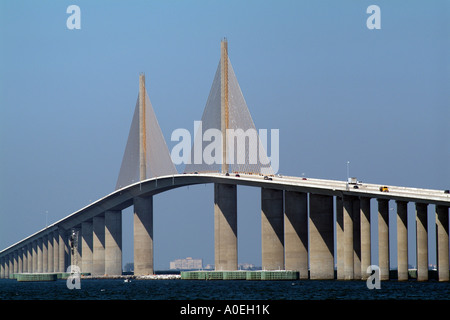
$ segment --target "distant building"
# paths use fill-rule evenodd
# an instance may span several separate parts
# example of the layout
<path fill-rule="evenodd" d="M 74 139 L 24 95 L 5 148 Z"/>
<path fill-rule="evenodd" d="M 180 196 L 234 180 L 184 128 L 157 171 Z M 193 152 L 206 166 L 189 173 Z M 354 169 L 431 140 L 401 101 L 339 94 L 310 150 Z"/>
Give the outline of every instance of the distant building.
<path fill-rule="evenodd" d="M 170 262 L 170 269 L 187 270 L 198 269 L 202 269 L 202 259 L 193 259 L 192 257 L 188 257 L 184 259 L 178 259 Z"/>
<path fill-rule="evenodd" d="M 239 270 L 258 270 L 262 269 L 260 267 L 256 267 L 254 264 L 246 263 L 241 263 L 243 264 L 239 264 L 238 267 Z"/>

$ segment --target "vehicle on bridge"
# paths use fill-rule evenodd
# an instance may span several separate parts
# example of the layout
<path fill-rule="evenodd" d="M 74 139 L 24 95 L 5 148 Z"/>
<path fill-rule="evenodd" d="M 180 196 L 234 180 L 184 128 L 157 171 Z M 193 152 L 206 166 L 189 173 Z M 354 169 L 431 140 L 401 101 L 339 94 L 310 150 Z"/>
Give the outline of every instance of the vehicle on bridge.
<path fill-rule="evenodd" d="M 389 192 L 389 188 L 386 186 L 382 186 L 381 188 L 380 186 L 380 191 L 383 192 Z"/>

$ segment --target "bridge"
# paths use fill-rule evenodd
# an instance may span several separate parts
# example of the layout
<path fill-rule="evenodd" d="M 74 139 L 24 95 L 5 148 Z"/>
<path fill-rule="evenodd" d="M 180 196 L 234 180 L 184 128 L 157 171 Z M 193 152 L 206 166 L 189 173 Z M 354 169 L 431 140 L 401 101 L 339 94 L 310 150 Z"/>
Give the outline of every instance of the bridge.
<path fill-rule="evenodd" d="M 139 92 L 121 167 L 115 191 L 16 243 L 0 251 L 0 278 L 11 278 L 18 273 L 64 273 L 70 265 L 77 265 L 83 273 L 101 276 L 122 274 L 122 211 L 132 205 L 134 210 L 134 275 L 154 274 L 153 237 L 153 196 L 172 189 L 197 184 L 214 183 L 214 249 L 216 270 L 237 270 L 237 185 L 256 187 L 261 190 L 261 236 L 262 268 L 266 270 L 297 270 L 301 279 L 368 279 L 367 269 L 371 264 L 371 199 L 376 199 L 378 214 L 378 239 L 376 243 L 381 280 L 390 279 L 389 240 L 389 201 L 395 201 L 397 210 L 397 280 L 408 280 L 408 247 L 407 224 L 408 203 L 415 203 L 417 258 L 417 281 L 429 280 L 428 255 L 432 247 L 436 249 L 438 281 L 449 281 L 449 218 L 450 196 L 446 191 L 371 184 L 352 180 L 340 181 L 276 175 L 265 153 L 260 151 L 258 161 L 248 162 L 250 146 L 244 149 L 246 162 L 230 161 L 230 153 L 238 159 L 239 151 L 235 152 L 227 139 L 221 141 L 220 162 L 194 162 L 195 146 L 192 147 L 191 161 L 186 166 L 184 173 L 178 173 L 172 161 L 145 88 L 145 74 L 139 76 Z M 202 118 L 202 126 L 196 134 L 203 135 L 209 129 L 215 129 L 225 136 L 228 129 L 255 129 L 228 57 L 227 40 L 221 41 L 221 57 Z M 436 228 L 436 246 L 429 246 L 428 237 L 429 228 Z M 428 225 L 428 208 L 434 208 L 437 225 Z M 262 145 L 258 138 L 256 150 L 261 151 Z"/>

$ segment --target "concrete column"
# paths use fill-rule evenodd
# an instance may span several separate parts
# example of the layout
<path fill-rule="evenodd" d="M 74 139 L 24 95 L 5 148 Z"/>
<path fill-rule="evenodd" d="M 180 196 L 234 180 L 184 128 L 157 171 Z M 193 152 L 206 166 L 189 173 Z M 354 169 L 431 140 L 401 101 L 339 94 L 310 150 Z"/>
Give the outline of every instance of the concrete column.
<path fill-rule="evenodd" d="M 8 255 L 3 255 L 2 258 L 2 278 L 8 278 L 9 274 L 9 262 Z"/>
<path fill-rule="evenodd" d="M 8 255 L 4 255 L 3 258 L 3 278 L 8 278 L 9 276 L 9 259 Z"/>
<path fill-rule="evenodd" d="M 17 273 L 23 273 L 23 249 L 24 248 L 20 247 L 17 252 L 17 265 L 18 263 Z"/>
<path fill-rule="evenodd" d="M 3 261 L 2 263 L 3 269 L 3 274 L 2 278 L 9 278 L 9 255 L 7 254 L 2 257 Z"/>
<path fill-rule="evenodd" d="M 37 240 L 34 240 L 32 243 L 32 273 L 37 273 L 38 271 L 38 247 Z"/>
<path fill-rule="evenodd" d="M 105 274 L 110 275 L 122 275 L 122 212 L 118 210 L 110 211 L 105 211 Z"/>
<path fill-rule="evenodd" d="M 4 278 L 9 278 L 9 256 L 7 253 L 4 257 Z"/>
<path fill-rule="evenodd" d="M 14 267 L 13 271 L 14 273 L 18 273 L 18 252 L 16 249 L 13 253 L 13 269 Z"/>
<path fill-rule="evenodd" d="M 344 248 L 343 252 L 344 256 L 344 279 L 349 280 L 362 278 L 361 269 L 361 222 L 360 202 L 359 198 L 348 196 L 344 196 L 343 201 L 343 220 Z"/>
<path fill-rule="evenodd" d="M 25 246 L 23 246 L 21 250 L 22 250 L 22 268 L 21 272 L 26 273 L 27 273 L 28 269 L 28 264 L 27 260 L 28 258 L 27 252 L 28 254 L 28 248 L 26 244 Z"/>
<path fill-rule="evenodd" d="M 1 258 L 1 270 L 0 272 L 1 278 L 7 278 L 8 276 L 9 271 L 8 268 L 9 260 L 8 262 L 8 257 L 7 255 L 3 255 Z"/>
<path fill-rule="evenodd" d="M 237 270 L 237 189 L 237 185 L 225 184 L 216 184 L 214 186 L 214 227 L 215 249 L 215 270 Z"/>
<path fill-rule="evenodd" d="M 66 269 L 67 265 L 66 263 L 68 252 L 67 237 L 66 232 L 62 229 L 58 229 L 58 246 L 59 250 L 58 255 L 58 272 L 64 272 L 68 271 Z"/>
<path fill-rule="evenodd" d="M 352 208 L 353 206 L 353 254 L 354 256 L 353 261 L 354 265 L 353 270 L 353 278 L 359 281 L 362 277 L 361 272 L 361 220 L 360 199 L 358 198 L 354 198 Z"/>
<path fill-rule="evenodd" d="M 48 253 L 48 267 L 47 272 L 54 272 L 54 255 L 53 243 L 54 241 L 53 236 L 53 232 L 51 232 L 47 235 L 48 239 L 48 243 L 47 247 Z"/>
<path fill-rule="evenodd" d="M 354 198 L 349 196 L 344 196 L 343 201 L 343 205 L 344 237 L 344 280 L 354 280 L 354 248 L 353 250 L 354 242 L 354 215 L 353 206 Z"/>
<path fill-rule="evenodd" d="M 134 275 L 150 275 L 154 273 L 153 254 L 153 198 L 151 197 L 143 198 L 137 196 L 134 200 Z"/>
<path fill-rule="evenodd" d="M 40 237 L 37 241 L 37 273 L 42 273 L 43 271 L 43 239 L 41 238 Z"/>
<path fill-rule="evenodd" d="M 0 259 L 0 278 L 2 278 L 3 280 L 4 276 L 4 256 L 1 256 Z"/>
<path fill-rule="evenodd" d="M 5 278 L 5 260 L 4 256 L 1 256 L 0 259 L 0 278 Z"/>
<path fill-rule="evenodd" d="M 105 220 L 104 216 L 95 216 L 93 219 L 93 275 L 105 275 Z"/>
<path fill-rule="evenodd" d="M 396 201 L 397 207 L 397 260 L 398 280 L 403 281 L 408 280 L 408 251 L 407 218 L 407 201 Z"/>
<path fill-rule="evenodd" d="M 9 264 L 8 255 L 3 255 L 1 259 L 1 278 L 8 278 L 9 274 Z"/>
<path fill-rule="evenodd" d="M 86 273 L 91 273 L 92 275 L 93 269 L 93 226 L 92 221 L 86 221 L 81 223 L 81 235 L 82 259 L 81 272 Z"/>
<path fill-rule="evenodd" d="M 417 248 L 416 246 L 417 254 L 417 281 L 428 281 L 428 225 L 427 221 L 428 217 L 427 211 L 428 207 L 426 203 L 416 203 L 416 240 Z"/>
<path fill-rule="evenodd" d="M 8 278 L 12 278 L 15 271 L 14 270 L 14 253 L 10 253 L 9 256 L 9 274 Z"/>
<path fill-rule="evenodd" d="M 27 245 L 27 272 L 29 273 L 33 273 L 33 255 L 32 242 L 29 242 Z"/>
<path fill-rule="evenodd" d="M 262 212 L 261 216 L 262 238 L 262 268 L 265 270 L 284 270 L 284 229 L 283 190 L 277 190 L 273 189 L 261 188 L 261 204 Z"/>
<path fill-rule="evenodd" d="M 22 250 L 22 271 L 20 272 L 26 273 L 28 269 L 28 265 L 27 258 L 28 258 L 27 251 L 27 245 L 24 245 L 21 250 Z"/>
<path fill-rule="evenodd" d="M 337 280 L 345 280 L 344 264 L 345 266 L 344 259 L 344 216 L 343 201 L 342 197 L 336 197 L 336 248 L 337 254 L 336 258 L 337 268 Z"/>
<path fill-rule="evenodd" d="M 449 207 L 442 206 L 436 205 L 436 226 L 437 248 L 437 257 L 438 279 L 440 281 L 449 281 Z"/>
<path fill-rule="evenodd" d="M 310 279 L 334 279 L 334 259 L 333 255 L 334 251 L 333 208 L 333 197 L 328 195 L 310 194 L 310 214 L 309 223 L 310 231 L 309 235 L 310 253 Z"/>
<path fill-rule="evenodd" d="M 8 255 L 4 255 L 2 258 L 3 260 L 2 264 L 3 268 L 3 274 L 2 278 L 8 278 L 9 276 L 9 260 Z"/>
<path fill-rule="evenodd" d="M 360 197 L 360 216 L 361 248 L 361 279 L 366 280 L 369 275 L 367 272 L 368 267 L 371 265 L 371 237 L 370 214 L 370 198 L 364 197 Z"/>
<path fill-rule="evenodd" d="M 9 257 L 8 255 L 4 255 L 3 257 L 4 261 L 3 263 L 4 273 L 4 278 L 9 278 Z"/>
<path fill-rule="evenodd" d="M 55 272 L 59 272 L 59 233 L 57 230 L 53 232 L 53 271 Z"/>
<path fill-rule="evenodd" d="M 7 253 L 4 257 L 4 276 L 5 278 L 9 278 L 9 256 Z"/>
<path fill-rule="evenodd" d="M 389 199 L 378 199 L 378 246 L 379 252 L 378 256 L 380 272 L 380 280 L 388 280 L 389 278 L 389 222 Z"/>
<path fill-rule="evenodd" d="M 300 279 L 308 279 L 308 223 L 307 200 L 307 194 L 305 193 L 289 191 L 285 191 L 285 214 L 284 218 L 285 246 L 285 266 L 286 270 L 297 270 L 300 274 Z"/>
<path fill-rule="evenodd" d="M 42 238 L 42 272 L 47 273 L 48 271 L 48 237 L 49 236 L 45 235 Z"/>

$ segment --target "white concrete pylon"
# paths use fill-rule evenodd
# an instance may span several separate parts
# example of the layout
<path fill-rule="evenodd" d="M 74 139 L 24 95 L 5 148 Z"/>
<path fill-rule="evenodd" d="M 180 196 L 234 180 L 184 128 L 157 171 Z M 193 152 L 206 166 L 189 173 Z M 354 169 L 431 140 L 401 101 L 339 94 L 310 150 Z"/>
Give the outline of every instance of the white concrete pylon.
<path fill-rule="evenodd" d="M 201 146 L 193 145 L 191 152 L 190 163 L 186 164 L 185 173 L 204 172 L 230 172 L 274 174 L 274 173 L 255 126 L 238 82 L 229 58 L 227 40 L 221 41 L 221 56 L 204 110 L 201 120 L 201 125 L 194 134 L 194 142 Z M 213 164 L 205 161 L 204 156 L 209 154 L 206 148 L 216 141 L 210 141 L 205 133 L 214 131 L 221 133 L 221 157 L 215 157 Z M 201 150 L 200 157 L 196 156 L 196 150 Z M 230 133 L 229 142 L 226 138 Z"/>
<path fill-rule="evenodd" d="M 128 138 L 123 158 L 116 186 L 116 190 L 137 182 L 159 176 L 176 174 L 178 173 L 171 159 L 169 151 L 145 87 L 145 77 L 142 73 L 140 76 L 140 87 Z"/>

